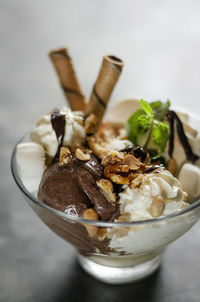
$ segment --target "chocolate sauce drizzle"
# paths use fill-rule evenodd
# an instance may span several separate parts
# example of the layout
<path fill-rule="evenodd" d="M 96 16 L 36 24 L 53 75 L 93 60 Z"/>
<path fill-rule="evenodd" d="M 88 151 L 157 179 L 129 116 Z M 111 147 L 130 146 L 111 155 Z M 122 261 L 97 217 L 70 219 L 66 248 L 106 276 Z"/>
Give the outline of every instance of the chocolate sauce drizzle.
<path fill-rule="evenodd" d="M 53 159 L 52 163 L 58 162 L 60 154 L 60 150 L 62 146 L 65 133 L 65 115 L 61 114 L 59 110 L 60 109 L 54 109 L 54 110 L 51 115 L 51 121 L 52 127 L 54 130 L 55 131 L 58 142 L 58 146 L 57 151 Z"/>
<path fill-rule="evenodd" d="M 168 152 L 170 157 L 172 157 L 174 148 L 174 121 L 176 121 L 176 125 L 177 133 L 179 137 L 181 143 L 185 152 L 186 156 L 189 161 L 195 162 L 195 161 L 200 158 L 194 153 L 193 152 L 191 147 L 185 134 L 184 130 L 183 125 L 180 119 L 176 113 L 176 112 L 170 110 L 169 112 L 168 110 L 167 117 L 168 118 L 170 125 L 170 133 L 169 150 Z"/>
<path fill-rule="evenodd" d="M 169 110 L 167 117 L 168 117 L 170 130 L 169 145 L 168 153 L 170 157 L 171 158 L 172 158 L 174 146 L 174 119 L 170 113 L 170 112 Z"/>

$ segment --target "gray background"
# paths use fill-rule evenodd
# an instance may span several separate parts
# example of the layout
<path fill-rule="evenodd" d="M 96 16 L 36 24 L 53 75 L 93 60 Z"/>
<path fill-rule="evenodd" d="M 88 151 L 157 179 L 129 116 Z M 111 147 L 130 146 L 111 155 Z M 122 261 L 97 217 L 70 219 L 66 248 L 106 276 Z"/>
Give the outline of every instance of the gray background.
<path fill-rule="evenodd" d="M 103 54 L 114 54 L 120 56 L 125 62 L 125 68 L 112 97 L 113 102 L 125 97 L 162 98 L 169 98 L 175 105 L 184 106 L 186 110 L 199 116 L 200 74 L 200 5 L 199 1 L 120 0 L 81 0 L 50 1 L 0 0 L 0 102 L 1 106 L 0 131 L 1 146 L 0 159 L 0 300 L 9 302 L 38 301 L 156 301 L 169 302 L 173 301 L 190 302 L 200 301 L 200 245 L 199 241 L 200 231 L 199 224 L 167 249 L 161 269 L 150 278 L 137 284 L 124 286 L 111 286 L 100 283 L 87 276 L 77 265 L 73 248 L 50 232 L 36 216 L 24 201 L 11 176 L 9 164 L 12 149 L 17 140 L 30 128 L 41 114 L 49 111 L 52 107 L 65 105 L 65 101 L 53 69 L 47 56 L 48 50 L 65 45 L 69 47 L 83 89 L 88 97 L 100 65 Z"/>

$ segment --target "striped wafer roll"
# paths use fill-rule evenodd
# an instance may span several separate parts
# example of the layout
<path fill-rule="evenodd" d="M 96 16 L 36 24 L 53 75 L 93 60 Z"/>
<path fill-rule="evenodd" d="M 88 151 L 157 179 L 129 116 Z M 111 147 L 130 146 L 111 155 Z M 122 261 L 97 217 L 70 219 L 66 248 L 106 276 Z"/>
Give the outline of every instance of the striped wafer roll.
<path fill-rule="evenodd" d="M 104 56 L 100 71 L 97 79 L 95 84 L 94 84 L 90 99 L 87 105 L 86 113 L 88 114 L 90 113 L 94 113 L 101 122 L 102 119 L 105 111 L 110 97 L 116 83 L 121 72 L 123 65 L 123 61 L 118 58 L 114 56 Z"/>
<path fill-rule="evenodd" d="M 72 110 L 84 110 L 85 108 L 85 99 L 80 87 L 75 71 L 73 67 L 72 61 L 70 57 L 66 48 L 62 48 L 57 50 L 53 50 L 49 52 L 49 56 L 55 68 L 60 81 L 60 83 L 62 87 L 66 97 Z"/>

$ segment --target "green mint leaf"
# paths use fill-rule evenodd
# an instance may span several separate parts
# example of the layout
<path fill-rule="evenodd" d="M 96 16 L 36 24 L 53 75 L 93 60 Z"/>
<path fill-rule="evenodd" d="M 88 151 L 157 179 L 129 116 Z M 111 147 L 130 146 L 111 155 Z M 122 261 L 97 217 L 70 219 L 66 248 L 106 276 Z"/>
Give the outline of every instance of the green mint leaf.
<path fill-rule="evenodd" d="M 153 137 L 153 139 L 155 143 L 159 146 L 161 152 L 164 152 L 169 136 L 169 129 L 168 125 L 162 122 L 154 120 L 153 129 L 153 133 L 152 131 Z"/>
<path fill-rule="evenodd" d="M 166 114 L 169 109 L 170 105 L 171 105 L 169 100 L 168 99 L 165 103 L 160 101 L 151 102 L 149 105 L 151 106 L 154 118 L 155 119 L 160 121 L 164 121 L 163 120 Z"/>
<path fill-rule="evenodd" d="M 150 105 L 146 100 L 145 102 L 142 98 L 140 101 L 140 106 L 143 111 L 150 117 L 152 118 L 153 116 L 152 109 Z"/>
<path fill-rule="evenodd" d="M 139 136 L 147 130 L 148 128 L 147 126 L 148 122 L 146 119 L 146 115 L 145 115 L 143 110 L 141 109 L 139 109 L 129 118 L 126 124 L 126 130 L 128 135 L 128 139 L 134 143 L 135 144 L 137 144 L 137 137 Z"/>
<path fill-rule="evenodd" d="M 161 153 L 164 152 L 169 137 L 169 133 L 168 125 L 162 122 L 170 106 L 170 102 L 168 101 L 164 103 L 160 101 L 153 102 L 149 104 L 148 102 L 141 99 L 140 104 L 141 109 L 137 110 L 128 120 L 126 124 L 126 130 L 128 135 L 128 139 L 133 142 L 134 145 L 140 144 L 143 140 L 142 146 L 148 148 L 149 142 L 152 139 L 155 144 L 157 145 L 160 150 L 158 155 L 158 150 L 156 150 L 155 158 L 160 157 Z M 148 131 L 149 131 L 148 137 L 143 135 Z M 145 137 L 146 142 L 143 141 Z"/>
<path fill-rule="evenodd" d="M 151 120 L 151 119 L 148 115 L 144 114 L 141 114 L 141 115 L 137 117 L 138 126 L 140 130 L 140 131 L 144 132 L 150 128 Z"/>

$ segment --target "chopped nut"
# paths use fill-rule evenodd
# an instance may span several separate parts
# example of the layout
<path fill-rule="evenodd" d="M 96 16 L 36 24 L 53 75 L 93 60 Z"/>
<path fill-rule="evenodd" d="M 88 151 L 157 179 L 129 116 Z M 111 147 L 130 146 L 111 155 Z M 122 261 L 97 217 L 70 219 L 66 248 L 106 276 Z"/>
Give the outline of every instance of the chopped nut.
<path fill-rule="evenodd" d="M 70 150 L 66 147 L 61 147 L 59 161 L 59 165 L 61 165 L 68 164 L 70 160 L 72 157 Z"/>
<path fill-rule="evenodd" d="M 97 156 L 101 159 L 103 158 L 107 151 L 105 147 L 104 146 L 103 142 L 98 136 L 94 135 L 94 136 L 89 137 L 88 142 L 88 144 L 90 148 L 94 153 Z"/>
<path fill-rule="evenodd" d="M 93 114 L 91 114 L 86 118 L 84 127 L 85 129 L 86 134 L 95 134 L 93 133 L 97 132 L 98 128 L 98 122 L 97 117 Z"/>
<path fill-rule="evenodd" d="M 152 216 L 153 217 L 155 218 L 160 216 L 163 212 L 164 211 L 164 207 L 165 207 L 163 199 L 159 198 L 155 198 L 152 202 L 151 207 L 150 205 L 149 211 Z"/>
<path fill-rule="evenodd" d="M 90 154 L 85 153 L 79 148 L 77 148 L 75 152 L 76 157 L 80 160 L 82 161 L 86 161 L 90 160 Z"/>
<path fill-rule="evenodd" d="M 114 163 L 122 161 L 124 158 L 124 154 L 122 152 L 114 151 L 116 150 L 112 150 L 107 152 L 106 153 L 102 159 L 101 163 L 104 167 L 105 166 L 109 164 L 114 164 Z"/>
<path fill-rule="evenodd" d="M 123 185 L 126 184 L 128 185 L 129 183 L 130 182 L 128 177 L 125 177 L 115 174 L 111 175 L 107 178 L 110 178 L 114 183 Z"/>
<path fill-rule="evenodd" d="M 171 175 L 175 175 L 177 170 L 177 164 L 175 159 L 174 158 L 170 158 L 167 164 L 167 169 L 173 174 Z"/>
<path fill-rule="evenodd" d="M 97 240 L 102 241 L 104 240 L 107 234 L 107 232 L 106 228 L 100 228 L 98 231 L 96 236 Z"/>
<path fill-rule="evenodd" d="M 100 188 L 103 193 L 110 202 L 116 202 L 116 197 L 114 192 L 113 191 L 113 186 L 111 181 L 109 180 L 104 179 L 100 179 L 100 180 L 96 182 L 98 187 Z"/>
<path fill-rule="evenodd" d="M 84 219 L 94 220 L 98 220 L 98 215 L 95 209 L 93 208 L 88 208 L 84 211 L 83 216 Z"/>
<path fill-rule="evenodd" d="M 83 218 L 85 219 L 92 220 L 98 220 L 98 215 L 94 208 L 89 208 L 85 210 L 83 214 Z M 90 237 L 94 237 L 98 232 L 98 227 L 93 225 L 85 224 L 84 225 Z"/>
<path fill-rule="evenodd" d="M 140 168 L 141 164 L 141 162 L 132 155 L 130 154 L 126 154 L 128 155 L 125 155 L 123 162 L 125 164 L 132 170 L 138 170 Z"/>

